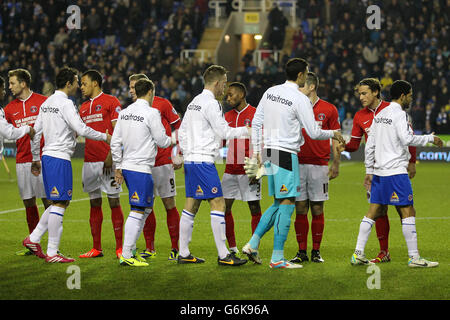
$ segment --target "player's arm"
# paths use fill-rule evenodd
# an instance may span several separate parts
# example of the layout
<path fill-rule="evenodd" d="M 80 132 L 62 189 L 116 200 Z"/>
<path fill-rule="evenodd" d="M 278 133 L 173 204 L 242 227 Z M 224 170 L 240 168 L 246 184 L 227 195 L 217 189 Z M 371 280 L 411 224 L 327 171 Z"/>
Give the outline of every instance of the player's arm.
<path fill-rule="evenodd" d="M 120 121 L 117 121 L 114 130 L 113 134 L 111 138 L 110 146 L 110 150 L 112 161 L 115 165 L 116 169 L 115 170 L 115 180 L 118 185 L 123 184 L 123 178 L 121 170 L 121 165 L 123 156 L 122 143 L 122 132 L 121 128 Z"/>
<path fill-rule="evenodd" d="M 64 119 L 71 129 L 75 131 L 78 135 L 93 140 L 101 141 L 110 142 L 111 137 L 108 132 L 104 133 L 99 132 L 89 127 L 83 122 L 78 113 L 74 104 L 70 101 L 62 110 L 62 115 Z"/>
<path fill-rule="evenodd" d="M 323 130 L 319 128 L 315 119 L 310 100 L 306 97 L 301 97 L 302 101 L 296 105 L 296 110 L 297 116 L 301 122 L 305 130 L 309 137 L 314 140 L 326 140 L 331 138 L 339 141 L 344 144 L 345 142 L 339 130 Z"/>
<path fill-rule="evenodd" d="M 40 176 L 39 175 L 41 171 L 40 156 L 40 145 L 43 127 L 42 126 L 42 117 L 40 112 L 34 124 L 34 128 L 35 134 L 33 138 L 32 138 L 30 142 L 31 146 L 32 160 L 31 171 L 33 175 L 38 176 Z"/>
<path fill-rule="evenodd" d="M 367 141 L 365 147 L 365 159 L 364 161 L 366 169 L 366 175 L 364 181 L 364 186 L 368 192 L 370 192 L 373 173 L 374 169 L 375 157 L 375 143 L 374 139 L 375 133 L 374 125 L 372 123 L 372 127 L 370 129 Z"/>
<path fill-rule="evenodd" d="M 339 143 L 337 140 L 331 140 L 332 142 L 333 161 L 329 169 L 329 179 L 331 180 L 338 177 L 339 173 L 340 159 L 341 152 L 340 150 L 344 148 L 344 144 Z M 332 129 L 340 129 L 339 119 L 339 115 L 336 107 L 333 106 L 333 110 L 331 114 L 331 116 L 329 120 L 329 125 L 328 127 Z"/>
<path fill-rule="evenodd" d="M 358 150 L 360 146 L 364 133 L 363 129 L 360 124 L 359 121 L 358 112 L 354 117 L 350 141 L 345 145 L 345 149 L 344 150 L 348 152 L 354 152 Z"/>
<path fill-rule="evenodd" d="M 244 138 L 250 136 L 250 130 L 246 127 L 241 127 L 233 128 L 228 126 L 228 124 L 223 116 L 219 105 L 217 101 L 213 101 L 215 102 L 209 104 L 205 109 L 205 115 L 211 126 L 216 135 L 222 139 L 228 140 L 234 138 Z"/>
<path fill-rule="evenodd" d="M 5 138 L 9 140 L 16 140 L 21 138 L 27 134 L 30 134 L 30 138 L 33 138 L 35 132 L 31 126 L 25 126 L 18 128 L 15 127 L 11 124 L 7 122 L 3 114 L 3 110 L 0 109 L 0 135 Z"/>
<path fill-rule="evenodd" d="M 409 125 L 406 112 L 401 111 L 396 114 L 393 120 L 393 125 L 396 131 L 397 136 L 401 143 L 405 146 L 424 146 L 428 143 L 432 143 L 434 144 L 439 142 L 435 139 L 436 138 L 440 140 L 439 138 L 434 136 L 434 134 L 424 135 L 414 135 L 413 131 Z"/>
<path fill-rule="evenodd" d="M 147 123 L 150 129 L 150 132 L 156 143 L 160 148 L 166 148 L 170 146 L 172 141 L 170 137 L 166 135 L 166 131 L 163 125 L 162 126 L 161 116 L 158 110 L 154 109 L 151 109 L 155 111 L 155 115 L 152 115 L 152 117 L 147 117 L 148 121 Z"/>

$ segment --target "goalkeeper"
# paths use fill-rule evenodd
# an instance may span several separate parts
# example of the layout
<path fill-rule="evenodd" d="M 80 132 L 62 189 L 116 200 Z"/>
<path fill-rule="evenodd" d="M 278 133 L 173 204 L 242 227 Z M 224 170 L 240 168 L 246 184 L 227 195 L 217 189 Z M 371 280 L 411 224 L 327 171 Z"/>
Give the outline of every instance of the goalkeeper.
<path fill-rule="evenodd" d="M 284 246 L 288 233 L 292 214 L 295 208 L 295 198 L 299 196 L 300 184 L 297 153 L 304 141 L 301 131 L 303 127 L 312 139 L 323 140 L 332 138 L 344 143 L 341 133 L 337 130 L 321 130 L 315 121 L 311 103 L 307 96 L 300 92 L 298 88 L 304 86 L 308 72 L 308 64 L 304 59 L 294 58 L 287 62 L 285 69 L 287 81 L 283 84 L 272 87 L 267 90 L 260 101 L 252 122 L 253 133 L 252 140 L 254 153 L 252 159 L 246 159 L 246 172 L 250 178 L 255 177 L 260 178 L 263 173 L 261 163 L 262 128 L 264 125 L 264 151 L 262 157 L 264 161 L 264 170 L 268 177 L 269 195 L 274 196 L 274 203 L 264 213 L 251 239 L 244 247 L 242 251 L 254 262 L 260 264 L 261 260 L 258 253 L 260 239 L 271 227 L 275 225 L 273 251 L 270 266 L 272 268 L 301 268 L 302 265 L 289 263 L 284 257 Z"/>

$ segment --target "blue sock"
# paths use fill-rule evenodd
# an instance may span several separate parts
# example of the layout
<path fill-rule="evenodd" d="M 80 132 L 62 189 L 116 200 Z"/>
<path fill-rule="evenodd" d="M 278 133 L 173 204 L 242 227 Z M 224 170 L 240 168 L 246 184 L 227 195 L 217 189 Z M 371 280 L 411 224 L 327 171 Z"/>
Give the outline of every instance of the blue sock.
<path fill-rule="evenodd" d="M 274 243 L 273 248 L 272 259 L 271 257 L 272 262 L 276 262 L 280 261 L 284 259 L 284 245 L 287 238 L 290 226 L 292 213 L 293 213 L 296 205 L 280 205 L 278 211 L 275 218 L 274 231 Z"/>
<path fill-rule="evenodd" d="M 271 206 L 264 212 L 252 237 L 249 242 L 251 247 L 256 250 L 259 246 L 260 240 L 262 237 L 274 224 L 276 213 L 280 205 L 279 200 L 275 200 L 272 206 Z"/>

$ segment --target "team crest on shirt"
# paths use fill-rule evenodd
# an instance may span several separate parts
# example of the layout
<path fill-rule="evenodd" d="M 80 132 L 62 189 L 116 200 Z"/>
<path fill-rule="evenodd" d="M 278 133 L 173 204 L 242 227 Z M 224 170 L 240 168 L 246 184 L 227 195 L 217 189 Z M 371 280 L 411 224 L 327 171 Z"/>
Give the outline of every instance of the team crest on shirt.
<path fill-rule="evenodd" d="M 393 202 L 399 202 L 399 198 L 395 191 L 394 191 L 391 196 L 390 201 Z"/>
<path fill-rule="evenodd" d="M 138 201 L 140 200 L 138 195 L 136 191 L 135 191 L 131 197 L 130 201 L 136 202 L 140 202 Z"/>
<path fill-rule="evenodd" d="M 120 105 L 119 107 L 118 105 L 115 110 L 117 113 L 120 113 L 121 109 Z"/>
<path fill-rule="evenodd" d="M 249 119 L 245 119 L 244 124 L 246 126 L 251 126 L 251 120 Z"/>
<path fill-rule="evenodd" d="M 318 119 L 321 121 L 325 120 L 326 117 L 324 113 L 320 113 L 319 115 L 318 113 Z"/>
<path fill-rule="evenodd" d="M 55 187 L 57 186 L 54 186 L 51 191 L 50 195 L 53 197 L 59 197 L 59 192 L 57 188 Z"/>
<path fill-rule="evenodd" d="M 96 107 L 95 105 L 95 111 L 97 111 L 97 112 L 101 110 L 102 106 L 101 105 L 97 105 Z"/>
<path fill-rule="evenodd" d="M 36 113 L 38 110 L 37 106 L 31 106 L 30 111 L 32 113 Z"/>
<path fill-rule="evenodd" d="M 198 185 L 196 191 L 196 195 L 203 195 L 204 193 L 201 187 L 199 186 L 201 185 Z"/>
<path fill-rule="evenodd" d="M 287 193 L 288 191 L 287 186 L 286 188 L 285 184 L 283 184 L 280 189 L 280 192 L 283 193 Z"/>

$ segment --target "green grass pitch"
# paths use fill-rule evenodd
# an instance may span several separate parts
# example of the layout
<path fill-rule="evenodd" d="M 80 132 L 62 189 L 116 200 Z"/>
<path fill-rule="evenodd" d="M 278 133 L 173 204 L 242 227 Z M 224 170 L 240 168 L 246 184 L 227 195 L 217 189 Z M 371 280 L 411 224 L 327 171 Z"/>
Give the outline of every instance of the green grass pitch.
<path fill-rule="evenodd" d="M 2 164 L 0 170 L 0 268 L 1 272 L 0 300 L 40 299 L 127 300 L 301 300 L 359 299 L 382 300 L 446 300 L 450 298 L 449 265 L 450 195 L 449 191 L 450 165 L 443 163 L 418 163 L 417 175 L 412 181 L 415 197 L 419 249 L 422 256 L 440 262 L 439 267 L 432 269 L 411 269 L 407 267 L 407 251 L 398 216 L 394 208 L 388 209 L 391 225 L 390 240 L 391 262 L 379 265 L 379 289 L 369 289 L 367 283 L 374 283 L 366 266 L 356 267 L 350 266 L 350 258 L 355 246 L 360 220 L 367 211 L 368 205 L 363 187 L 364 168 L 361 162 L 345 162 L 341 164 L 340 176 L 330 182 L 330 200 L 325 203 L 325 227 L 321 250 L 325 263 L 321 264 L 305 263 L 303 269 L 291 270 L 273 270 L 269 268 L 273 237 L 273 230 L 269 231 L 261 242 L 260 253 L 263 259 L 263 265 L 247 264 L 238 268 L 221 267 L 217 265 L 217 254 L 211 230 L 208 203 L 204 202 L 195 220 L 193 238 L 190 247 L 193 254 L 206 259 L 206 263 L 201 265 L 178 265 L 167 260 L 170 249 L 165 213 L 160 199 L 156 199 L 155 210 L 157 217 L 157 226 L 155 244 L 158 256 L 145 268 L 120 267 L 115 256 L 113 233 L 109 209 L 105 197 L 103 204 L 104 219 L 102 233 L 104 257 L 95 259 L 79 259 L 78 255 L 90 249 L 92 245 L 89 224 L 89 202 L 81 187 L 81 175 L 82 159 L 73 159 L 74 183 L 73 200 L 64 217 L 64 228 L 60 249 L 63 253 L 77 259 L 73 264 L 48 264 L 33 256 L 16 256 L 15 252 L 22 249 L 21 243 L 28 233 L 25 218 L 25 214 L 15 181 L 10 182 Z M 237 201 L 233 208 L 237 243 L 240 250 L 250 237 L 250 214 L 245 203 Z M 180 213 L 184 204 L 184 178 L 182 170 L 176 172 L 177 193 L 177 206 Z M 292 223 L 285 249 L 286 258 L 293 258 L 298 248 Z M 80 267 L 80 289 L 69 289 L 70 266 Z M 366 248 L 366 254 L 370 258 L 377 254 L 379 247 L 374 229 Z M 120 201 L 126 218 L 129 212 L 126 186 Z M 262 210 L 266 209 L 273 201 L 267 195 L 267 188 L 263 187 Z M 6 160 L 15 180 L 15 159 Z M 142 235 L 138 242 L 138 248 L 145 246 Z M 43 236 L 42 245 L 46 250 L 47 236 Z M 219 175 L 224 171 L 224 165 L 218 165 Z M 311 231 L 309 237 L 309 251 L 311 247 Z"/>

